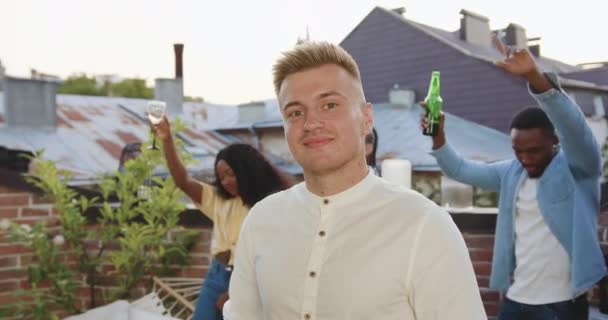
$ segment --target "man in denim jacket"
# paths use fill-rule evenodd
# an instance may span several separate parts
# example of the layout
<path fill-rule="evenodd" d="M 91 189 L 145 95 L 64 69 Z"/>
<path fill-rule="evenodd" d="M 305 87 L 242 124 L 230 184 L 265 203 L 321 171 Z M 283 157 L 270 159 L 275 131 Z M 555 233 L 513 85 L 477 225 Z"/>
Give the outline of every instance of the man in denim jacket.
<path fill-rule="evenodd" d="M 509 73 L 521 76 L 528 81 L 530 92 L 541 108 L 526 108 L 515 116 L 511 124 L 511 134 L 516 160 L 509 160 L 488 164 L 465 160 L 446 142 L 442 115 L 439 132 L 433 139 L 433 154 L 446 175 L 461 182 L 500 192 L 490 287 L 505 292 L 506 297 L 499 312 L 498 320 L 553 319 L 587 319 L 588 313 L 587 291 L 607 273 L 597 237 L 597 223 L 599 211 L 599 181 L 602 173 L 599 147 L 578 106 L 562 91 L 554 77 L 540 72 L 531 54 L 525 49 L 505 48 L 500 41 L 495 41 L 506 59 L 495 64 Z M 427 126 L 423 119 L 422 126 Z"/>

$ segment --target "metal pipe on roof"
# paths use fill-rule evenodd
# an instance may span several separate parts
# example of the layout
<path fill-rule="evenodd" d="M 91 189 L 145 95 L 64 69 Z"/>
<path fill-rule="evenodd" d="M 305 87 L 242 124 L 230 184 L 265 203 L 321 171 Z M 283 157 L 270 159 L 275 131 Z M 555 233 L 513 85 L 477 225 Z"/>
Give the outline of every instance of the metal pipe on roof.
<path fill-rule="evenodd" d="M 249 131 L 254 135 L 256 142 L 256 149 L 257 149 L 262 152 L 264 151 L 263 148 L 263 146 L 261 142 L 261 135 L 259 131 L 256 126 L 256 122 L 255 122 L 249 127 Z"/>
<path fill-rule="evenodd" d="M 174 43 L 175 63 L 175 78 L 179 79 L 183 78 L 183 51 L 184 45 L 179 43 L 175 44 Z"/>

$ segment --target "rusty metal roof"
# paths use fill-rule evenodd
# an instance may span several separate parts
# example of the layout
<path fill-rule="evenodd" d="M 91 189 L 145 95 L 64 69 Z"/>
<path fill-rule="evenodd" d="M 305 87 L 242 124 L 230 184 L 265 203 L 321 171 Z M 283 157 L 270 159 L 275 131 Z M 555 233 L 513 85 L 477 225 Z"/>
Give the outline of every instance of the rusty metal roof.
<path fill-rule="evenodd" d="M 127 98 L 69 95 L 57 94 L 57 126 L 56 130 L 19 127 L 8 127 L 5 122 L 4 94 L 0 91 L 0 146 L 10 149 L 32 151 L 44 149 L 46 158 L 53 160 L 59 167 L 72 171 L 75 180 L 79 180 L 83 183 L 96 179 L 100 174 L 112 172 L 118 168 L 122 148 L 127 143 L 146 140 L 150 131 L 148 124 L 144 117 L 144 111 L 148 100 Z M 235 106 L 231 106 L 186 102 L 180 117 L 188 126 L 179 136 L 185 141 L 187 151 L 191 153 L 200 163 L 188 169 L 196 171 L 207 169 L 212 166 L 215 155 L 219 150 L 230 143 L 238 141 L 235 137 L 218 133 L 211 129 L 226 126 L 238 122 L 238 112 Z"/>

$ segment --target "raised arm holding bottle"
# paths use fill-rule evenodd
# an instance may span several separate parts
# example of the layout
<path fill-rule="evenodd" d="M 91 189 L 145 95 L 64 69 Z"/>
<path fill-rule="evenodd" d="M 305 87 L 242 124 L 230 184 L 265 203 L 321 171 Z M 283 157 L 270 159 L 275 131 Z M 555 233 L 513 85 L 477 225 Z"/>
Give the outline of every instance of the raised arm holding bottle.
<path fill-rule="evenodd" d="M 599 147 L 579 107 L 563 92 L 554 76 L 542 73 L 528 50 L 506 47 L 495 38 L 496 46 L 504 56 L 504 60 L 496 62 L 496 66 L 527 81 L 530 92 L 541 108 L 526 108 L 515 115 L 510 126 L 515 159 L 488 164 L 464 159 L 450 146 L 444 130 L 444 118 L 441 114 L 439 129 L 433 140 L 433 153 L 445 175 L 461 182 L 500 192 L 499 209 L 496 228 L 490 287 L 507 293 L 498 315 L 498 320 L 523 319 L 588 319 L 588 303 L 585 293 L 607 273 L 597 237 L 597 223 L 599 211 L 599 184 L 601 173 L 601 161 Z M 422 128 L 428 124 L 423 118 Z"/>

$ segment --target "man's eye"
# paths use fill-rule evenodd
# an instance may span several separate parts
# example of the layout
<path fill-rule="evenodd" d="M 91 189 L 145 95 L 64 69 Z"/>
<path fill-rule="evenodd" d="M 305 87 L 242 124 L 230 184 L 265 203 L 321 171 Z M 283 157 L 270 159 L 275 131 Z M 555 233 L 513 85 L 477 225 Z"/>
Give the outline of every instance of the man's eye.
<path fill-rule="evenodd" d="M 324 105 L 324 109 L 335 109 L 333 108 L 337 107 L 337 104 L 333 102 L 329 102 L 331 103 L 328 103 Z"/>
<path fill-rule="evenodd" d="M 300 110 L 296 110 L 289 112 L 287 115 L 288 118 L 299 117 L 303 115 L 303 112 Z"/>

